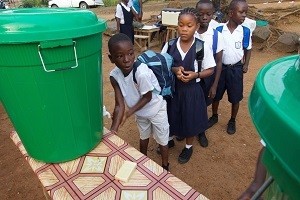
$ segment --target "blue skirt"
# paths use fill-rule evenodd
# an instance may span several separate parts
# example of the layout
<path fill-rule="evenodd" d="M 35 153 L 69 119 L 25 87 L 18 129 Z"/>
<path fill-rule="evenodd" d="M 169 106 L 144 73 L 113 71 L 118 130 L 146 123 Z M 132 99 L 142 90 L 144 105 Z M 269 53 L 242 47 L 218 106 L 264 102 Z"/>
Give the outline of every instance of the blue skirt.
<path fill-rule="evenodd" d="M 204 132 L 207 128 L 208 119 L 207 112 L 207 108 L 204 95 L 201 87 L 199 83 L 188 83 L 186 84 L 178 81 L 176 85 L 176 90 L 173 98 L 167 101 L 167 108 L 170 127 L 170 136 L 174 135 L 180 137 L 190 137 L 195 136 L 202 132 Z"/>

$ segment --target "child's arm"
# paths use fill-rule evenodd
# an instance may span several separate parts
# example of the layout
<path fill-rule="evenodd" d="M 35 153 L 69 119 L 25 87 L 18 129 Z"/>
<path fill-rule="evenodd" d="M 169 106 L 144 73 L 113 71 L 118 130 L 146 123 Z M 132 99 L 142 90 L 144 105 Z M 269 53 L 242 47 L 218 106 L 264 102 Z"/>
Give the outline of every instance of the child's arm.
<path fill-rule="evenodd" d="M 238 199 L 241 200 L 250 200 L 251 198 L 255 193 L 263 184 L 265 180 L 266 176 L 266 169 L 261 160 L 262 160 L 262 155 L 264 151 L 264 148 L 262 148 L 259 153 L 259 155 L 257 159 L 257 162 L 255 172 L 254 179 L 248 187 Z"/>
<path fill-rule="evenodd" d="M 209 94 L 209 98 L 213 98 L 215 97 L 218 84 L 219 80 L 222 70 L 222 62 L 223 50 L 219 52 L 216 55 L 216 67 L 215 78 L 213 83 L 210 89 Z"/>
<path fill-rule="evenodd" d="M 131 6 L 130 9 L 132 13 L 133 14 L 135 19 L 138 21 L 139 17 L 138 13 L 137 12 L 134 8 L 135 7 Z"/>
<path fill-rule="evenodd" d="M 176 75 L 177 79 L 181 80 L 183 75 L 184 68 L 181 66 L 177 67 L 172 67 L 172 72 Z"/>
<path fill-rule="evenodd" d="M 117 33 L 121 32 L 120 31 L 120 18 L 116 17 L 115 17 L 117 25 Z"/>
<path fill-rule="evenodd" d="M 152 97 L 152 91 L 148 91 L 150 92 L 145 93 L 142 97 L 137 103 L 137 104 L 130 108 L 126 111 L 122 121 L 122 124 L 124 124 L 127 118 L 128 118 L 137 111 L 144 107 L 147 103 L 151 101 Z"/>
<path fill-rule="evenodd" d="M 139 0 L 140 11 L 139 16 L 139 21 L 141 21 L 143 16 L 143 11 L 142 0 Z"/>
<path fill-rule="evenodd" d="M 188 71 L 184 71 L 182 76 L 180 80 L 184 82 L 188 82 L 194 79 L 201 78 L 199 79 L 207 77 L 213 74 L 214 72 L 214 68 L 209 68 L 204 70 L 203 70 L 200 72 Z"/>
<path fill-rule="evenodd" d="M 120 4 L 117 4 L 116 9 L 115 17 L 116 21 L 117 25 L 116 23 L 117 27 L 117 33 L 121 32 L 120 31 L 120 21 L 123 15 L 122 9 Z"/>
<path fill-rule="evenodd" d="M 112 123 L 110 130 L 113 131 L 117 132 L 120 125 L 122 121 L 124 115 L 125 107 L 123 95 L 122 96 L 121 90 L 116 80 L 111 76 L 110 77 L 110 81 L 115 93 L 115 107 L 113 112 Z"/>
<path fill-rule="evenodd" d="M 243 67 L 243 71 L 245 74 L 248 70 L 248 67 L 251 55 L 251 49 L 247 50 L 248 49 L 244 49 L 244 53 L 245 61 Z"/>

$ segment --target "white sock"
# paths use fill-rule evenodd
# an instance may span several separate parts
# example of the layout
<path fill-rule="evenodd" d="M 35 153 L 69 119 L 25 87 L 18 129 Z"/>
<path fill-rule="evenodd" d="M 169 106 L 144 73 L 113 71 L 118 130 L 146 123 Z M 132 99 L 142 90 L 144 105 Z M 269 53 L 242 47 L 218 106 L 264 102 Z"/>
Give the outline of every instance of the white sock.
<path fill-rule="evenodd" d="M 174 138 L 174 136 L 170 136 L 172 137 L 169 137 L 169 141 L 173 140 Z"/>
<path fill-rule="evenodd" d="M 185 147 L 188 149 L 192 147 L 192 145 L 187 145 L 186 143 Z"/>

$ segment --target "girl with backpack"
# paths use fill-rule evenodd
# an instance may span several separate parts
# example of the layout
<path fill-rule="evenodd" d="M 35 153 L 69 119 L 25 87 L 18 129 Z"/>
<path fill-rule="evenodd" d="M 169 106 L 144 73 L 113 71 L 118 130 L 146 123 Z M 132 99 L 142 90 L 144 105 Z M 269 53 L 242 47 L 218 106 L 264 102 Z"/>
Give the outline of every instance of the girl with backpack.
<path fill-rule="evenodd" d="M 195 38 L 194 33 L 199 29 L 199 14 L 195 8 L 185 8 L 180 12 L 178 19 L 178 29 L 179 37 L 168 42 L 162 50 L 162 53 L 168 52 L 174 59 L 172 70 L 175 75 L 175 91 L 172 98 L 167 101 L 167 108 L 170 127 L 170 136 L 175 136 L 186 139 L 186 144 L 178 158 L 179 163 L 183 164 L 188 162 L 193 152 L 193 141 L 195 136 L 206 130 L 208 120 L 205 99 L 200 83 L 200 79 L 210 76 L 214 71 L 213 67 L 216 65 L 212 53 L 206 53 L 203 47 L 203 41 Z M 171 143 L 175 144 L 172 138 L 169 142 L 169 148 Z"/>

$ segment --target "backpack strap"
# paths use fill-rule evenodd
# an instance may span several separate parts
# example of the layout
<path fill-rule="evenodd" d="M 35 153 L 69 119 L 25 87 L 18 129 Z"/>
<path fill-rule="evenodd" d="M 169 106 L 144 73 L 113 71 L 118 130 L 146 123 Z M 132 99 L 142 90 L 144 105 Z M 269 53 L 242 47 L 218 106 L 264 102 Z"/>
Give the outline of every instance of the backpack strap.
<path fill-rule="evenodd" d="M 196 44 L 196 58 L 198 65 L 198 70 L 201 69 L 202 62 L 204 57 L 204 49 L 203 51 L 204 42 L 199 39 L 196 38 L 195 40 Z"/>
<path fill-rule="evenodd" d="M 133 80 L 136 85 L 137 83 L 137 81 L 135 75 L 138 67 L 140 66 L 141 62 L 142 61 L 136 60 L 133 65 Z"/>
<path fill-rule="evenodd" d="M 218 37 L 218 31 L 215 29 L 213 29 L 213 33 L 214 31 L 213 36 L 213 41 L 212 46 L 214 56 L 215 55 L 217 51 Z"/>
<path fill-rule="evenodd" d="M 168 42 L 168 46 L 167 53 L 169 53 L 169 51 L 172 45 L 175 43 L 176 39 L 177 38 L 173 39 L 170 39 Z"/>
<path fill-rule="evenodd" d="M 244 26 L 242 26 L 243 28 L 243 48 L 246 49 L 248 48 L 250 41 L 250 29 Z"/>

